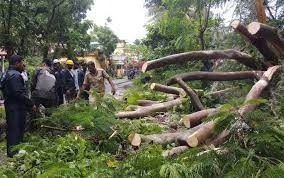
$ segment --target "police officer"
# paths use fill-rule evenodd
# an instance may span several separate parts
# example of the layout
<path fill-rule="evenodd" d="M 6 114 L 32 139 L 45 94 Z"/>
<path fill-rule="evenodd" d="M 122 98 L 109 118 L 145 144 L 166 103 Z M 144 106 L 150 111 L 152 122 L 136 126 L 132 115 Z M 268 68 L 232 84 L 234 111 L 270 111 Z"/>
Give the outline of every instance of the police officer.
<path fill-rule="evenodd" d="M 7 156 L 12 157 L 17 153 L 12 150 L 12 146 L 16 145 L 23 141 L 24 132 L 27 112 L 33 107 L 33 103 L 29 98 L 27 93 L 27 89 L 25 85 L 24 79 L 22 78 L 21 74 L 24 70 L 24 65 L 22 56 L 14 55 L 9 58 L 9 69 L 5 72 L 1 81 L 1 88 L 4 96 L 5 104 L 4 102 L 5 107 L 7 124 Z"/>

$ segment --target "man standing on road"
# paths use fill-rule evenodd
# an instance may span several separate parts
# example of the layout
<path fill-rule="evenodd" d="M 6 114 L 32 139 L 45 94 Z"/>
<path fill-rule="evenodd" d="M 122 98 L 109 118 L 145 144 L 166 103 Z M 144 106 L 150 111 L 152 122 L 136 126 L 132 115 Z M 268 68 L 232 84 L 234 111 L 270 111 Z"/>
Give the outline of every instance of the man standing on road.
<path fill-rule="evenodd" d="M 97 96 L 103 97 L 105 94 L 105 87 L 104 82 L 106 78 L 111 86 L 111 89 L 113 95 L 114 95 L 116 91 L 114 83 L 112 81 L 107 73 L 102 69 L 96 69 L 95 63 L 93 61 L 89 61 L 87 65 L 88 67 L 89 73 L 86 74 L 85 77 L 82 87 L 77 97 L 78 99 L 83 91 L 88 89 L 91 90 L 95 90 Z M 89 97 L 89 101 L 91 104 L 95 104 L 96 100 L 96 99 L 94 96 L 90 95 Z"/>
<path fill-rule="evenodd" d="M 76 98 L 76 92 L 75 79 L 75 75 L 72 69 L 73 69 L 74 63 L 72 60 L 68 60 L 66 61 L 66 65 L 67 69 L 64 72 L 64 90 L 65 98 L 67 103 L 71 101 Z"/>
<path fill-rule="evenodd" d="M 1 89 L 3 93 L 5 101 L 5 106 L 7 125 L 7 156 L 12 157 L 18 152 L 12 151 L 12 147 L 18 144 L 23 141 L 25 126 L 27 112 L 33 108 L 33 103 L 29 98 L 27 93 L 27 89 L 25 85 L 24 79 L 22 78 L 21 74 L 24 70 L 24 65 L 22 56 L 14 55 L 9 58 L 9 69 L 5 72 L 1 81 Z"/>

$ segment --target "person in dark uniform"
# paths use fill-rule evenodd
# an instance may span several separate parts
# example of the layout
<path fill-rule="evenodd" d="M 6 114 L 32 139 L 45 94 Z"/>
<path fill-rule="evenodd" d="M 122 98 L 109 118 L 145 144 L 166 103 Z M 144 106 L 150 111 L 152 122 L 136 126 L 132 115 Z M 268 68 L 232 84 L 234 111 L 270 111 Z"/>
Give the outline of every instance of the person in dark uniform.
<path fill-rule="evenodd" d="M 27 112 L 33 108 L 33 104 L 31 100 L 28 96 L 27 91 L 24 80 L 21 74 L 24 70 L 24 65 L 22 56 L 14 55 L 9 58 L 9 68 L 4 74 L 1 81 L 1 89 L 3 93 L 5 102 L 4 102 L 6 114 L 7 126 L 7 156 L 12 157 L 18 152 L 12 150 L 12 146 L 14 146 L 22 142 L 23 140 Z"/>
<path fill-rule="evenodd" d="M 59 60 L 58 59 L 54 59 L 53 64 L 53 68 L 54 74 L 56 78 L 56 89 L 58 97 L 58 105 L 60 105 L 64 103 L 64 98 L 63 100 L 64 96 L 63 97 L 64 93 L 64 76 L 62 68 Z"/>

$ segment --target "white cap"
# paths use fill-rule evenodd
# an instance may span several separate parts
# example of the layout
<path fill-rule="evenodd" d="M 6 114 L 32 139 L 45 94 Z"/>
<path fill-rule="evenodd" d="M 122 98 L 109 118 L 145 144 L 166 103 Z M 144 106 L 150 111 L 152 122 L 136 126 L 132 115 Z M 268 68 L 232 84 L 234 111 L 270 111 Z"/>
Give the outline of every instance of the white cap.
<path fill-rule="evenodd" d="M 53 62 L 55 64 L 61 62 L 57 59 L 54 59 Z"/>

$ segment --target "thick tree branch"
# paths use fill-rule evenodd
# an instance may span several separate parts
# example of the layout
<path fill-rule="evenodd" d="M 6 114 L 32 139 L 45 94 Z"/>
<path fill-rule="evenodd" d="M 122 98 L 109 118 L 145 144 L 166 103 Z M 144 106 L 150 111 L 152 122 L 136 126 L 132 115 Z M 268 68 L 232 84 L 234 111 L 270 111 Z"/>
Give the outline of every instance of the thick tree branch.
<path fill-rule="evenodd" d="M 183 89 L 175 87 L 162 85 L 161 84 L 153 83 L 152 83 L 150 87 L 151 90 L 157 91 L 170 94 L 174 94 L 179 96 L 181 97 L 185 97 L 186 95 L 185 91 Z"/>
<path fill-rule="evenodd" d="M 179 85 L 186 93 L 191 100 L 191 102 L 194 107 L 197 111 L 203 110 L 204 108 L 204 107 L 201 102 L 198 96 L 184 81 L 180 78 L 177 78 L 175 79 L 176 81 Z"/>
<path fill-rule="evenodd" d="M 258 68 L 257 61 L 257 60 L 248 54 L 236 50 L 230 49 L 226 50 L 196 51 L 195 51 L 177 54 L 172 55 L 158 59 L 146 62 L 142 67 L 142 71 L 144 72 L 158 68 L 164 67 L 168 65 L 187 62 L 189 61 L 202 60 L 223 59 L 233 59 L 251 68 L 256 69 Z"/>
<path fill-rule="evenodd" d="M 179 78 L 183 80 L 184 81 L 201 80 L 220 81 L 242 80 L 247 79 L 257 79 L 261 77 L 263 73 L 263 71 L 241 71 L 237 72 L 191 72 L 177 75 L 171 78 L 167 83 L 168 85 L 172 85 L 177 83 L 176 78 Z"/>
<path fill-rule="evenodd" d="M 142 107 L 139 108 L 135 111 L 124 112 L 120 112 L 116 114 L 116 117 L 121 118 L 128 118 L 130 119 L 143 117 L 152 115 L 156 113 L 157 112 L 164 112 L 172 108 L 181 104 L 184 100 L 183 98 L 179 98 L 174 100 L 162 103 L 154 104 L 150 106 Z"/>

